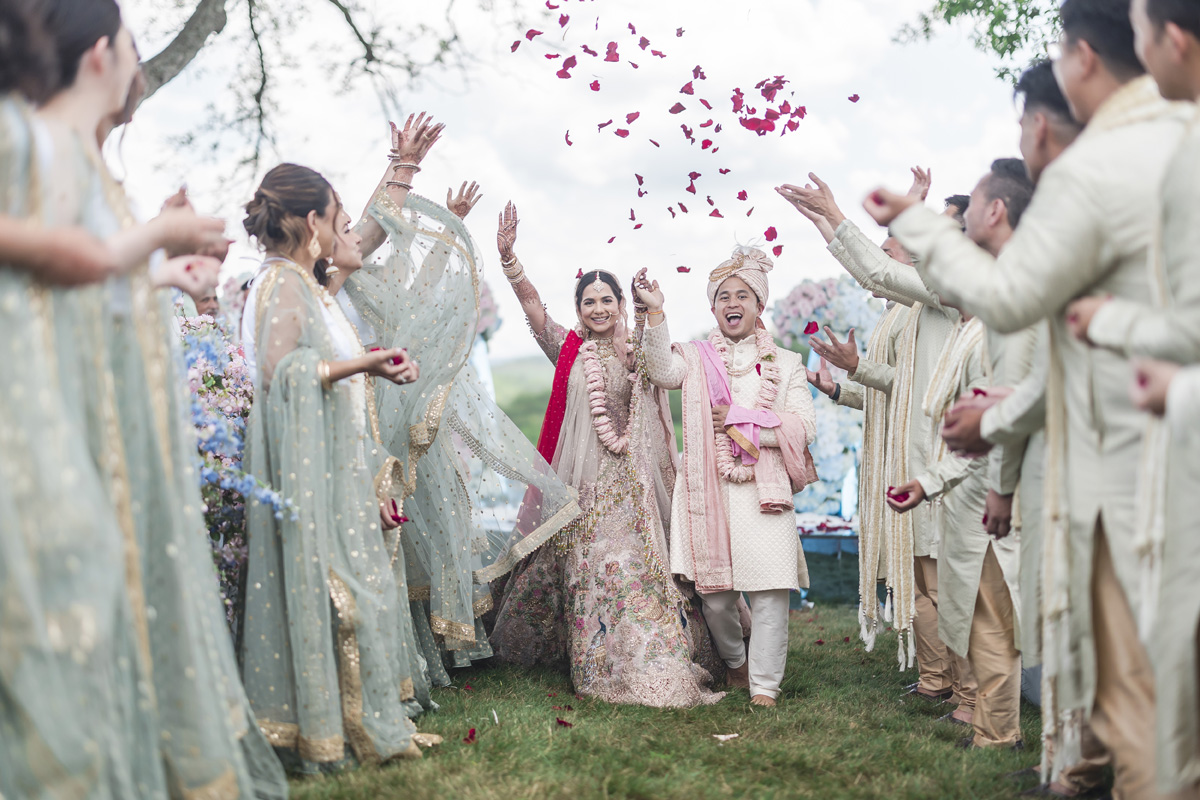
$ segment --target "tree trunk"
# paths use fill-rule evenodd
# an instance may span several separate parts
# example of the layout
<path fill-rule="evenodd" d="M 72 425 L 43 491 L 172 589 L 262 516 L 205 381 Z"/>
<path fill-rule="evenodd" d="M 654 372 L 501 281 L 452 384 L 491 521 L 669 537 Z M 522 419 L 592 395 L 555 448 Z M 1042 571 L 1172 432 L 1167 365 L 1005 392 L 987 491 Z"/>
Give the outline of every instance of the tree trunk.
<path fill-rule="evenodd" d="M 176 37 L 157 54 L 142 64 L 148 84 L 143 102 L 150 97 L 161 87 L 173 79 L 191 62 L 213 34 L 220 34 L 224 29 L 227 21 L 226 0 L 199 0 L 192 14 Z"/>

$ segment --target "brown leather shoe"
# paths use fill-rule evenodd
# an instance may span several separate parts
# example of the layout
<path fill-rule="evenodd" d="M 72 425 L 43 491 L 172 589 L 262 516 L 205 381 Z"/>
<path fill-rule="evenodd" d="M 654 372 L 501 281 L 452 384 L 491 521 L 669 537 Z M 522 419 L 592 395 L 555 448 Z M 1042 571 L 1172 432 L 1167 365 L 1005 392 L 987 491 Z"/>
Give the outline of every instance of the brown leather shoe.
<path fill-rule="evenodd" d="M 738 668 L 727 668 L 726 675 L 726 685 L 732 688 L 749 688 L 748 667 L 748 661 Z"/>

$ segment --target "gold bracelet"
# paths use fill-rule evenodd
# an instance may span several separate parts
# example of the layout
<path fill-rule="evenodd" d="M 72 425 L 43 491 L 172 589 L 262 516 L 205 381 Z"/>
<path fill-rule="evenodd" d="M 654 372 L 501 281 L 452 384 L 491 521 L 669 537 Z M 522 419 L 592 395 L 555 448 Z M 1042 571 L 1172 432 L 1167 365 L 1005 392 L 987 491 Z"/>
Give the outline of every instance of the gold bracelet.
<path fill-rule="evenodd" d="M 317 366 L 317 371 L 322 385 L 324 389 L 328 390 L 332 388 L 331 370 L 328 362 L 324 361 L 320 361 Z"/>
<path fill-rule="evenodd" d="M 396 187 L 405 189 L 411 191 L 413 187 L 409 183 L 398 181 L 388 180 L 385 185 L 389 188 Z"/>
<path fill-rule="evenodd" d="M 511 267 L 517 263 L 518 260 L 515 254 L 509 258 L 501 258 L 501 265 L 506 268 Z"/>
<path fill-rule="evenodd" d="M 646 316 L 664 315 L 665 312 L 661 309 L 660 310 L 654 311 L 649 311 Z"/>
<path fill-rule="evenodd" d="M 506 272 L 506 277 L 511 286 L 515 286 L 525 281 L 526 277 L 524 270 L 522 270 L 514 275 L 510 275 Z"/>

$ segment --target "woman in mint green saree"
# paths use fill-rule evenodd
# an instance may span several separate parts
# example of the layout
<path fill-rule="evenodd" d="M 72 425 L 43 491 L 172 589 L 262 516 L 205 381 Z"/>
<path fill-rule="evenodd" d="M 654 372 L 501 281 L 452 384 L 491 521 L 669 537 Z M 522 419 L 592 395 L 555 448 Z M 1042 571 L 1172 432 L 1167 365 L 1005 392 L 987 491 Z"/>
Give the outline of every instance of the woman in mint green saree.
<path fill-rule="evenodd" d="M 247 469 L 297 505 L 297 515 L 278 518 L 271 508 L 252 503 L 248 510 L 249 550 L 243 659 L 245 686 L 260 725 L 278 748 L 289 752 L 293 768 L 306 773 L 353 758 L 363 764 L 419 756 L 411 717 L 421 711 L 415 697 L 414 677 L 423 666 L 407 622 L 407 588 L 402 581 L 404 556 L 398 540 L 400 474 L 379 443 L 371 377 L 401 383 L 420 374 L 400 350 L 366 351 L 336 300 L 324 288 L 326 260 L 331 253 L 339 204 L 327 181 L 308 168 L 284 163 L 268 173 L 246 210 L 245 230 L 267 251 L 266 270 L 257 278 L 252 300 L 258 391 L 248 428 L 246 455 Z"/>

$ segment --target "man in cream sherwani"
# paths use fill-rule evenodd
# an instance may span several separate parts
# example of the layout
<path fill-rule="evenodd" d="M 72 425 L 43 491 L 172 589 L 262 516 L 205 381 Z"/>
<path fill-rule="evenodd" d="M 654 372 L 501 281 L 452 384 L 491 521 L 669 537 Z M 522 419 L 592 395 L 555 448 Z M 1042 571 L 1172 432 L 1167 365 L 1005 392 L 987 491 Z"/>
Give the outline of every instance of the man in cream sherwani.
<path fill-rule="evenodd" d="M 818 229 L 827 240 L 829 251 L 864 290 L 911 308 L 896 345 L 896 375 L 889 398 L 889 458 L 884 485 L 895 486 L 929 470 L 933 426 L 921 406 L 931 378 L 948 341 L 958 327 L 959 311 L 944 306 L 925 286 L 916 271 L 873 242 L 841 212 L 828 185 L 811 173 L 809 177 L 817 187 L 785 185 L 776 190 L 810 220 L 819 217 Z M 939 599 L 938 542 L 930 508 L 922 505 L 906 515 L 885 515 L 885 536 L 894 565 L 888 577 L 893 597 L 895 628 L 903 633 L 911 624 L 905 608 L 915 610 L 909 634 L 913 642 L 920 679 L 913 692 L 927 698 L 947 698 L 957 707 L 943 719 L 967 726 L 972 724 L 978 689 L 966 658 L 949 650 L 939 636 Z M 910 571 L 895 564 L 901 549 L 897 542 L 911 542 L 912 562 Z M 923 197 L 926 190 L 913 186 L 910 197 Z M 946 219 L 955 225 L 952 210 L 948 207 Z M 907 656 L 902 656 L 902 666 L 912 666 Z M 908 257 L 902 246 L 892 252 Z M 924 171 L 914 170 L 920 183 Z M 890 237 L 885 246 L 897 244 Z"/>
<path fill-rule="evenodd" d="M 644 338 L 648 376 L 657 387 L 683 389 L 684 449 L 673 500 L 670 537 L 671 571 L 695 583 L 717 651 L 730 669 L 730 684 L 748 686 L 753 705 L 774 706 L 780 691 L 787 657 L 789 592 L 808 585 L 808 575 L 792 508 L 792 494 L 817 478 L 807 448 L 815 438 L 815 410 L 801 356 L 778 348 L 758 321 L 770 297 L 767 273 L 774 267 L 769 257 L 755 249 L 739 249 L 709 277 L 708 296 L 718 326 L 706 340 L 672 346 L 659 288 L 641 271 L 633 284 L 649 316 Z M 747 654 L 736 604 L 742 591 L 749 597 L 754 622 Z"/>
<path fill-rule="evenodd" d="M 1117 797 L 1157 797 L 1154 776 L 1154 686 L 1148 657 L 1139 643 L 1134 622 L 1142 600 L 1136 572 L 1134 495 L 1145 420 L 1128 398 L 1132 367 L 1118 355 L 1088 349 L 1068 335 L 1063 312 L 1067 303 L 1083 293 L 1107 293 L 1141 302 L 1151 300 L 1145 270 L 1155 225 L 1156 196 L 1170 156 L 1181 140 L 1187 114 L 1162 100 L 1135 56 L 1127 0 L 1066 0 L 1060 11 L 1064 30 L 1062 52 L 1054 68 L 1075 116 L 1087 129 L 1044 173 L 1023 223 L 998 259 L 980 250 L 944 220 L 882 189 L 867 199 L 867 210 L 921 258 L 917 267 L 931 288 L 1001 332 L 1014 332 L 1049 317 L 1051 338 L 1047 399 L 1046 559 L 1056 579 L 1044 587 L 1045 618 L 1056 652 L 1043 654 L 1058 708 L 1090 710 L 1093 729 L 1113 755 Z"/>

